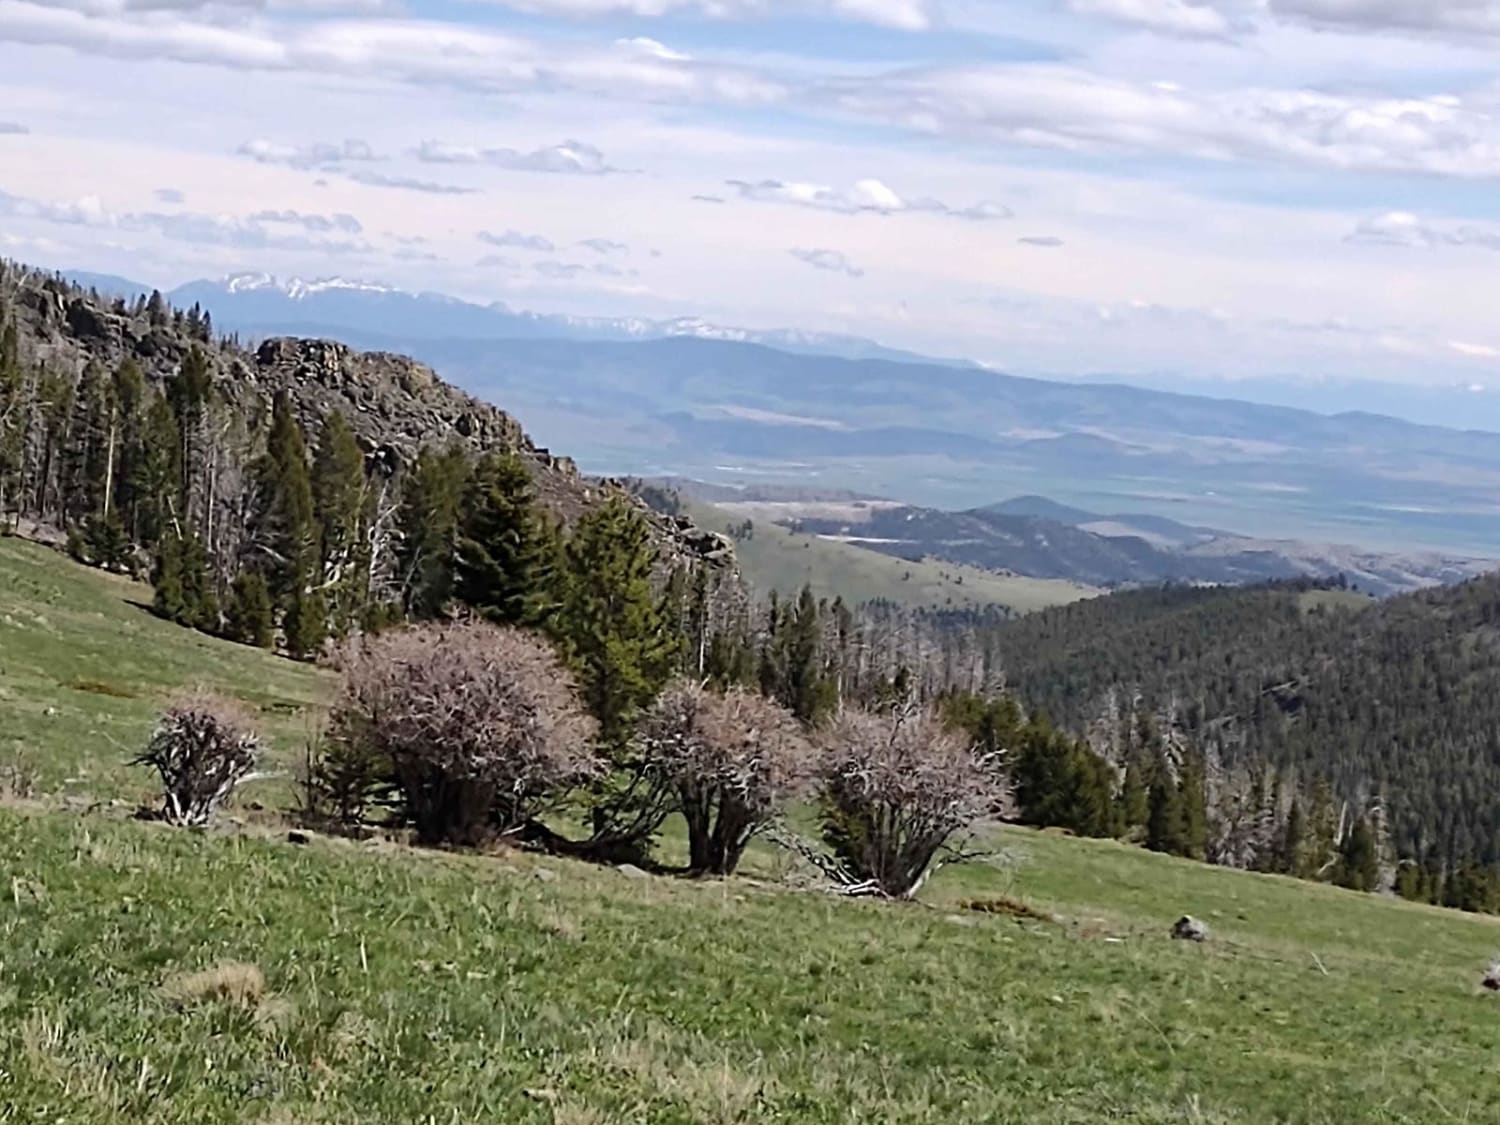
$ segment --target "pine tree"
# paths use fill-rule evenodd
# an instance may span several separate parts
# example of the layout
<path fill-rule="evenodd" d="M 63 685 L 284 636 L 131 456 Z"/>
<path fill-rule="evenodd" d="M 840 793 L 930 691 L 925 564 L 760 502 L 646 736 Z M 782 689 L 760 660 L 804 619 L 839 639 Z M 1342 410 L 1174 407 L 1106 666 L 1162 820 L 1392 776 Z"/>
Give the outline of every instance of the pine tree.
<path fill-rule="evenodd" d="M 294 600 L 308 589 L 315 577 L 317 557 L 317 534 L 305 443 L 302 431 L 293 413 L 290 399 L 284 393 L 275 401 L 266 450 L 255 466 L 255 498 L 251 521 L 254 563 L 265 574 L 274 602 L 284 611 L 289 611 Z"/>
<path fill-rule="evenodd" d="M 1299 875 L 1302 870 L 1302 854 L 1305 828 L 1300 801 L 1294 797 L 1284 826 L 1280 834 L 1277 850 L 1276 863 L 1276 872 L 1287 875 Z"/>
<path fill-rule="evenodd" d="M 579 675 L 584 699 L 600 726 L 601 743 L 607 751 L 617 752 L 625 746 L 638 713 L 653 700 L 671 672 L 679 639 L 673 630 L 653 587 L 652 571 L 657 557 L 646 521 L 632 505 L 617 496 L 578 519 L 565 549 L 565 567 L 556 632 Z"/>
<path fill-rule="evenodd" d="M 183 622 L 188 616 L 183 577 L 183 554 L 181 538 L 175 534 L 162 535 L 157 545 L 152 576 L 154 591 L 153 608 L 159 616 L 175 622 Z"/>
<path fill-rule="evenodd" d="M 147 386 L 141 369 L 134 360 L 125 359 L 115 371 L 112 381 L 112 413 L 108 440 L 113 468 L 110 486 L 106 491 L 105 504 L 107 512 L 117 512 L 128 538 L 135 542 L 141 541 L 140 512 L 145 496 L 144 468 L 147 455 L 145 444 L 145 405 L 147 401 Z"/>
<path fill-rule="evenodd" d="M 202 539 L 191 533 L 182 539 L 181 564 L 184 616 L 181 623 L 206 632 L 218 632 L 220 625 L 220 612 L 213 579 L 212 563 Z"/>
<path fill-rule="evenodd" d="M 179 495 L 174 508 L 176 519 L 184 530 L 198 531 L 197 509 L 205 504 L 207 493 L 207 423 L 209 399 L 212 389 L 212 373 L 207 355 L 195 344 L 189 350 L 178 371 L 166 384 L 166 395 L 175 417 L 179 440 L 178 468 L 180 477 Z"/>
<path fill-rule="evenodd" d="M 29 419 L 27 375 L 21 363 L 16 326 L 4 310 L 0 308 L 0 519 L 8 512 L 19 514 L 21 507 L 26 436 Z"/>
<path fill-rule="evenodd" d="M 112 420 L 114 410 L 112 385 L 98 365 L 90 363 L 86 368 L 75 391 L 66 437 L 61 449 L 62 511 L 65 524 L 80 524 L 91 516 L 102 515 L 106 508 L 106 483 L 113 473 Z"/>
<path fill-rule="evenodd" d="M 327 607 L 322 591 L 316 589 L 306 590 L 298 588 L 294 593 L 286 613 L 284 625 L 287 649 L 290 655 L 297 659 L 304 659 L 317 654 L 327 635 Z"/>
<path fill-rule="evenodd" d="M 475 466 L 466 486 L 456 538 L 455 593 L 459 599 L 497 624 L 536 625 L 545 619 L 553 601 L 556 584 L 556 547 L 550 524 L 536 511 L 531 476 L 518 456 L 508 452 L 486 456 Z"/>
<path fill-rule="evenodd" d="M 398 522 L 399 538 L 396 554 L 399 565 L 402 603 L 408 616 L 428 618 L 443 614 L 453 596 L 454 560 L 460 507 L 469 468 L 462 449 L 455 447 L 442 451 L 424 448 L 404 477 Z"/>
<path fill-rule="evenodd" d="M 311 475 L 313 507 L 321 553 L 316 583 L 327 591 L 328 627 L 335 636 L 342 636 L 360 618 L 366 597 L 367 572 L 358 563 L 364 547 L 363 537 L 366 508 L 364 458 L 350 425 L 337 411 L 328 416 L 318 442 Z"/>
<path fill-rule="evenodd" d="M 176 416 L 165 396 L 153 395 L 146 412 L 135 502 L 135 536 L 144 544 L 153 545 L 168 535 L 180 535 L 183 531 L 181 517 L 182 473 L 180 435 Z"/>
<path fill-rule="evenodd" d="M 226 636 L 240 643 L 261 648 L 271 648 L 274 642 L 274 621 L 272 600 L 265 579 L 259 572 L 247 571 L 237 576 L 232 586 L 226 614 Z"/>
<path fill-rule="evenodd" d="M 1335 881 L 1340 885 L 1348 888 L 1367 892 L 1375 889 L 1380 874 L 1375 836 L 1366 817 L 1359 817 L 1347 834 L 1340 848 L 1340 860 Z"/>
<path fill-rule="evenodd" d="M 822 610 L 809 586 L 804 586 L 796 605 L 791 611 L 780 636 L 783 655 L 779 661 L 781 681 L 777 699 L 806 726 L 814 726 L 831 711 L 836 701 L 834 687 L 824 674 L 822 651 Z"/>
<path fill-rule="evenodd" d="M 1139 754 L 1133 753 L 1127 763 L 1119 801 L 1121 822 L 1126 833 L 1142 831 L 1146 828 L 1150 813 L 1150 796 Z"/>
<path fill-rule="evenodd" d="M 1194 748 L 1185 755 L 1179 785 L 1182 822 L 1182 843 L 1179 854 L 1202 861 L 1206 857 L 1208 830 L 1206 799 L 1206 771 L 1202 753 Z"/>
<path fill-rule="evenodd" d="M 1182 791 L 1163 758 L 1158 758 L 1150 788 L 1146 838 L 1146 845 L 1150 850 L 1175 855 L 1185 855 L 1186 845 L 1182 799 Z"/>

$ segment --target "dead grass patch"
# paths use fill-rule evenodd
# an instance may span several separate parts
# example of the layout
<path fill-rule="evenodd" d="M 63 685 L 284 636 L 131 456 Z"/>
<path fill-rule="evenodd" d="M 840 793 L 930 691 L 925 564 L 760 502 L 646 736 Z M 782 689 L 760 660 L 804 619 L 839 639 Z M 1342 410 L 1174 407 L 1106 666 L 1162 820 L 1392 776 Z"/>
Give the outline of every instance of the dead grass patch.
<path fill-rule="evenodd" d="M 161 988 L 168 999 L 182 1007 L 213 1002 L 225 1003 L 250 1011 L 257 1009 L 267 998 L 266 982 L 262 971 L 255 965 L 242 962 L 224 962 L 205 970 L 174 975 L 166 980 Z"/>

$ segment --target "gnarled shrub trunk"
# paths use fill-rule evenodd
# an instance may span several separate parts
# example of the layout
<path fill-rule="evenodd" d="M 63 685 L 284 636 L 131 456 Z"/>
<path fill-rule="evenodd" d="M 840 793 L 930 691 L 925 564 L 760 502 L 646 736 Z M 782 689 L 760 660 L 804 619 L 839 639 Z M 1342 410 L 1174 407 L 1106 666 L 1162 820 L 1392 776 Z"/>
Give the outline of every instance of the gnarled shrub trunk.
<path fill-rule="evenodd" d="M 398 796 L 400 813 L 424 843 L 476 845 L 517 828 L 572 785 L 595 776 L 601 767 L 590 748 L 595 726 L 579 705 L 571 676 L 544 641 L 526 632 L 476 622 L 456 625 L 425 625 L 361 640 L 345 651 L 343 683 L 331 714 L 325 775 L 364 778 L 367 785 L 388 784 Z M 341 791 L 339 798 L 346 808 L 360 805 L 359 796 Z M 336 770 L 337 762 L 353 763 L 357 768 Z"/>
<path fill-rule="evenodd" d="M 825 733 L 821 773 L 824 838 L 853 877 L 873 883 L 884 895 L 912 898 L 925 882 L 949 839 L 987 814 L 1001 796 L 993 762 L 948 730 L 936 715 L 906 707 L 886 714 L 846 709 Z"/>
<path fill-rule="evenodd" d="M 147 747 L 131 764 L 153 766 L 161 778 L 163 793 L 163 819 L 179 826 L 205 826 L 241 781 L 254 769 L 261 743 L 248 714 L 238 704 L 206 692 L 196 692 L 174 700 L 160 718 Z"/>
<path fill-rule="evenodd" d="M 812 753 L 794 716 L 768 698 L 738 690 L 721 695 L 688 682 L 668 686 L 644 719 L 638 737 L 641 754 L 651 773 L 673 784 L 687 825 L 691 867 L 695 872 L 725 875 L 734 872 L 752 836 L 769 822 L 809 776 Z"/>

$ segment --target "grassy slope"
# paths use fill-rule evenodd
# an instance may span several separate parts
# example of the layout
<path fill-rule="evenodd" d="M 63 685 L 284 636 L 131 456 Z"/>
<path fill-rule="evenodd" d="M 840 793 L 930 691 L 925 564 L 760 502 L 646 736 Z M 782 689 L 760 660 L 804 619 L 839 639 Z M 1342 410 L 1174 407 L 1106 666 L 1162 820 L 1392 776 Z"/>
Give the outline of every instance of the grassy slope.
<path fill-rule="evenodd" d="M 307 732 L 308 708 L 324 691 L 323 674 L 262 652 L 189 632 L 154 617 L 148 610 L 152 595 L 149 587 L 80 567 L 53 552 L 15 539 L 0 537 L 0 762 L 19 755 L 38 771 L 40 783 L 49 791 L 68 786 L 92 795 L 136 796 L 145 779 L 124 764 L 142 746 L 163 701 L 179 689 L 200 684 L 238 697 L 263 715 L 272 743 L 274 766 L 287 763 Z"/>
<path fill-rule="evenodd" d="M 754 536 L 736 543 L 736 554 L 748 582 L 759 590 L 794 594 L 809 583 L 817 595 L 831 598 L 838 594 L 851 605 L 882 598 L 914 608 L 961 608 L 1000 604 L 1023 613 L 1075 601 L 1101 591 L 1064 581 L 1008 575 L 937 560 L 910 562 L 853 545 L 795 533 L 766 521 L 754 521 Z M 689 503 L 686 508 L 699 525 L 719 530 L 743 521 L 708 505 Z"/>
<path fill-rule="evenodd" d="M 1500 1086 L 1490 1078 L 1500 1042 L 1500 1004 L 1476 990 L 1479 969 L 1500 944 L 1496 921 L 1164 859 L 1121 846 L 1006 830 L 1001 841 L 1022 858 L 1010 874 L 987 866 L 943 874 L 919 907 L 896 907 L 784 892 L 747 879 L 703 883 L 643 878 L 520 854 L 490 860 L 323 840 L 301 848 L 272 836 L 182 833 L 101 813 L 79 816 L 16 804 L 0 808 L 0 1103 L 13 1119 L 76 1122 L 703 1122 L 1396 1122 L 1500 1119 Z M 252 699 L 311 701 L 322 688 L 315 674 L 161 625 L 125 603 L 139 591 L 20 544 L 0 542 L 1 721 L 56 780 L 83 774 L 97 795 L 140 786 L 97 730 L 128 746 L 145 733 L 155 701 L 179 678 L 202 674 Z M 251 962 L 264 971 L 268 992 L 250 1011 L 211 1001 L 175 1002 L 164 982 L 227 961 Z M 1059 915 L 1055 925 L 958 912 L 958 899 L 1005 892 Z M 1208 919 L 1216 939 L 1201 949 L 1167 941 L 1166 928 L 1184 910 Z M 104 674 L 134 697 L 121 700 L 59 685 Z M 761 849 L 751 873 L 771 878 L 783 861 Z M 294 737 L 301 721 L 281 716 L 283 734 Z"/>

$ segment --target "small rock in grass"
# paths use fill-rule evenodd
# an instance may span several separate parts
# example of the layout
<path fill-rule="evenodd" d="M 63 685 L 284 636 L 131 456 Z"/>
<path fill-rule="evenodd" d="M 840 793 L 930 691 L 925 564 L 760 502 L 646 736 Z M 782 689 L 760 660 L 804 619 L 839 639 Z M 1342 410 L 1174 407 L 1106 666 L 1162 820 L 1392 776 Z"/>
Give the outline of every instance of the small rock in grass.
<path fill-rule="evenodd" d="M 628 864 L 623 864 L 616 868 L 619 874 L 631 879 L 643 879 L 648 877 L 647 873 L 636 865 Z"/>
<path fill-rule="evenodd" d="M 1209 929 L 1203 922 L 1190 916 L 1184 916 L 1175 923 L 1172 930 L 1172 939 L 1202 943 L 1209 941 Z"/>
<path fill-rule="evenodd" d="M 557 876 L 555 872 L 546 868 L 539 868 L 534 871 L 534 876 L 538 881 L 547 882 L 552 882 L 556 880 Z"/>
<path fill-rule="evenodd" d="M 1490 991 L 1500 992 L 1500 957 L 1497 957 L 1488 967 L 1481 983 L 1484 988 Z"/>

